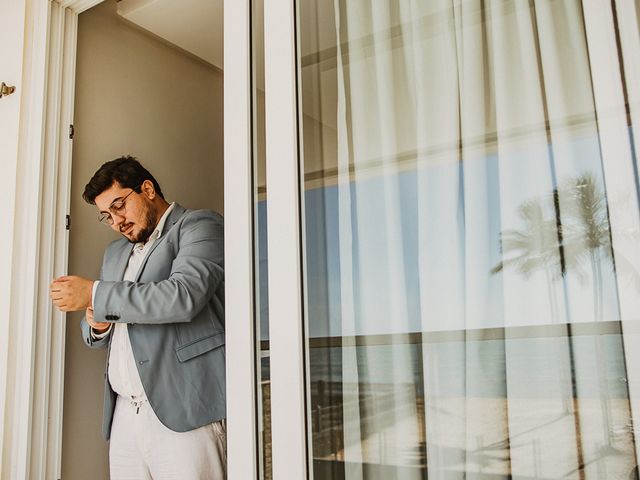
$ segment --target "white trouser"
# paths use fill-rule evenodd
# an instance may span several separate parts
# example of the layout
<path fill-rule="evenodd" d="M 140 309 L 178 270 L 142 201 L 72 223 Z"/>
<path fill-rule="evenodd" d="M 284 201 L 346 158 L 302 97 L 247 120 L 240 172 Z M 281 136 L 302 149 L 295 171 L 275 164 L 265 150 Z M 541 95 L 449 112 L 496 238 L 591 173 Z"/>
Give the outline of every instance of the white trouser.
<path fill-rule="evenodd" d="M 112 425 L 109 454 L 111 480 L 222 480 L 226 478 L 226 426 L 224 420 L 210 424 L 188 432 L 174 432 L 163 425 L 158 419 L 147 401 L 137 404 L 124 397 L 118 396 Z"/>

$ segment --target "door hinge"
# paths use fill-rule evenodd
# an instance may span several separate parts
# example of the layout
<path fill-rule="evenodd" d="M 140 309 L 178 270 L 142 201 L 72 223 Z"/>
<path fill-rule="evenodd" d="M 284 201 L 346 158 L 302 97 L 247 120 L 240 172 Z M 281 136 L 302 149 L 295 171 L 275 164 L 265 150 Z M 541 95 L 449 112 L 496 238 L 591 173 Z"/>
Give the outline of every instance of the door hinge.
<path fill-rule="evenodd" d="M 0 99 L 1 97 L 10 95 L 15 92 L 16 88 L 14 86 L 10 86 L 2 82 L 0 86 Z"/>
<path fill-rule="evenodd" d="M 74 126 L 75 125 L 71 124 L 69 126 L 69 139 L 73 139 L 74 137 Z"/>
<path fill-rule="evenodd" d="M 65 228 L 66 230 L 70 230 L 70 215 L 66 215 Z"/>

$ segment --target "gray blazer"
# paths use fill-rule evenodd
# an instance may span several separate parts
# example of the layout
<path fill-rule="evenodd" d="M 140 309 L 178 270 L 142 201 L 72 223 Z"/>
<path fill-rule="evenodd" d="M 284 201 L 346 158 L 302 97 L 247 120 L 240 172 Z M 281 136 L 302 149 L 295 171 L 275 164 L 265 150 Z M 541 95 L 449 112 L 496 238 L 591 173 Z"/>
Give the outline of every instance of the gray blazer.
<path fill-rule="evenodd" d="M 99 322 L 127 323 L 130 341 L 140 378 L 150 404 L 160 421 L 171 430 L 179 432 L 188 431 L 225 418 L 224 273 L 223 220 L 220 215 L 204 210 L 187 210 L 176 204 L 167 219 L 161 237 L 155 242 L 142 263 L 135 282 L 122 281 L 133 245 L 123 238 L 111 243 L 105 251 L 99 284 L 94 297 L 94 319 Z M 107 368 L 105 374 L 103 436 L 109 440 L 116 396 L 108 382 Z M 81 325 L 83 340 L 92 348 L 110 347 L 111 335 L 99 340 L 92 340 L 88 323 L 83 318 Z"/>

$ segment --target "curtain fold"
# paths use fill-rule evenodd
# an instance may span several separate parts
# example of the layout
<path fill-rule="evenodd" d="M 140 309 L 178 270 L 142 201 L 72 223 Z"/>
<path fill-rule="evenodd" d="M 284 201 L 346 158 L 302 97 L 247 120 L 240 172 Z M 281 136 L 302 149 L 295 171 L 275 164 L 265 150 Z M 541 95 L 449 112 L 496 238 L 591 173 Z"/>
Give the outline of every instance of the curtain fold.
<path fill-rule="evenodd" d="M 336 43 L 336 173 L 340 309 L 340 335 L 351 340 L 383 334 L 389 343 L 342 344 L 340 357 L 342 373 L 343 459 L 346 479 L 368 479 L 368 464 L 393 466 L 394 478 L 462 479 L 507 478 L 622 478 L 636 463 L 629 391 L 619 378 L 627 376 L 622 336 L 616 330 L 620 317 L 617 272 L 610 231 L 611 187 L 606 185 L 582 3 L 578 0 L 401 0 L 397 2 L 334 0 Z M 623 59 L 640 54 L 637 18 L 625 20 Z M 593 333 L 575 334 L 574 324 L 607 324 Z M 406 342 L 401 335 L 420 333 L 420 342 Z M 629 98 L 638 97 L 637 86 L 630 86 Z M 628 71 L 640 72 L 635 61 Z M 630 105 L 632 119 L 638 105 Z"/>

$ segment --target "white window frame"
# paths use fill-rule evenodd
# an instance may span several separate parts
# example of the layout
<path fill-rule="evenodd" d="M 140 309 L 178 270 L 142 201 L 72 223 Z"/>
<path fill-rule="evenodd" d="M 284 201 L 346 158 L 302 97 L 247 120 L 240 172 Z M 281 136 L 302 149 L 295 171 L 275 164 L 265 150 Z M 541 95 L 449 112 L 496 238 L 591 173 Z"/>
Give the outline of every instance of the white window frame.
<path fill-rule="evenodd" d="M 224 151 L 225 163 L 224 174 L 225 196 L 225 295 L 227 383 L 227 427 L 228 479 L 257 479 L 257 445 L 256 362 L 257 348 L 254 309 L 253 206 L 254 202 L 252 186 L 251 69 L 250 0 L 224 0 Z"/>
<path fill-rule="evenodd" d="M 295 0 L 265 0 L 264 9 L 265 35 L 265 100 L 266 150 L 269 282 L 269 312 L 272 444 L 273 479 L 299 479 L 312 478 L 312 472 L 308 465 L 308 454 L 305 387 L 306 382 L 303 304 L 301 239 L 303 235 L 301 216 L 301 188 L 300 181 L 298 120 L 296 11 Z"/>
<path fill-rule="evenodd" d="M 65 314 L 53 309 L 47 292 L 51 279 L 66 272 L 68 264 L 68 238 L 66 219 L 70 206 L 72 146 L 68 131 L 73 118 L 78 15 L 104 0 L 26 0 L 24 66 L 22 86 L 23 91 L 17 158 L 11 160 L 18 166 L 15 193 L 15 230 L 8 233 L 13 236 L 9 323 L 1 331 L 13 334 L 1 366 L 7 394 L 0 404 L 0 442 L 2 446 L 0 478 L 61 478 L 65 340 Z M 225 28 L 225 205 L 226 335 L 228 414 L 228 467 L 230 479 L 248 479 L 257 477 L 255 342 L 253 307 L 253 260 L 249 64 L 249 1 L 224 0 L 224 23 L 234 28 Z"/>

